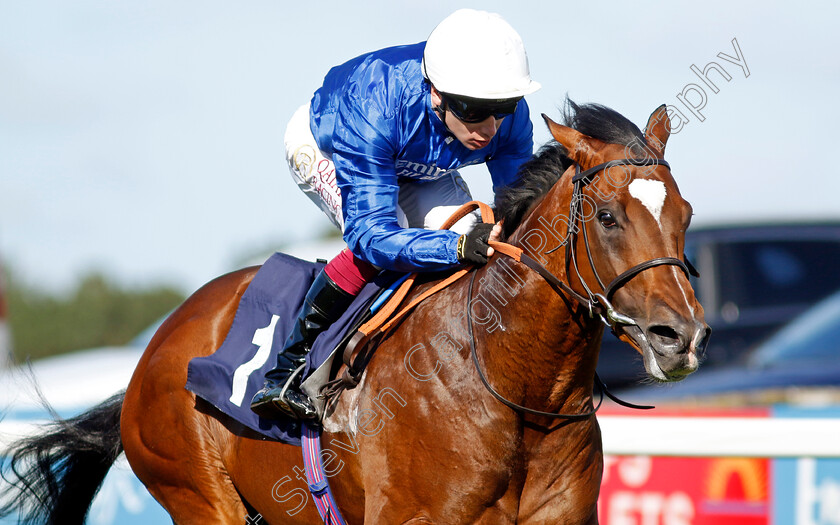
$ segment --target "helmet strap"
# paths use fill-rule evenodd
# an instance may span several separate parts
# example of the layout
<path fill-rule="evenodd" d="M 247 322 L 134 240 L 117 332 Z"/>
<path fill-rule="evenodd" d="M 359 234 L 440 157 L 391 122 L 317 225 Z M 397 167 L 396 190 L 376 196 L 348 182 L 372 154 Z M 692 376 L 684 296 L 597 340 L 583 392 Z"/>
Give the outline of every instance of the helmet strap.
<path fill-rule="evenodd" d="M 446 114 L 447 106 L 445 102 L 441 96 L 441 102 L 438 106 L 433 106 L 433 109 L 438 116 L 441 120 L 445 128 L 451 133 L 452 133 L 446 121 Z M 438 90 L 429 82 L 430 88 L 436 91 Z M 439 93 L 438 91 L 438 96 L 440 96 Z"/>
<path fill-rule="evenodd" d="M 434 110 L 438 115 L 445 125 L 446 125 L 445 119 L 446 111 L 445 103 L 433 107 Z"/>
<path fill-rule="evenodd" d="M 446 104 L 444 101 L 443 103 L 433 108 L 438 115 L 441 121 L 445 128 L 448 132 L 450 136 L 454 138 L 454 134 L 446 122 Z"/>

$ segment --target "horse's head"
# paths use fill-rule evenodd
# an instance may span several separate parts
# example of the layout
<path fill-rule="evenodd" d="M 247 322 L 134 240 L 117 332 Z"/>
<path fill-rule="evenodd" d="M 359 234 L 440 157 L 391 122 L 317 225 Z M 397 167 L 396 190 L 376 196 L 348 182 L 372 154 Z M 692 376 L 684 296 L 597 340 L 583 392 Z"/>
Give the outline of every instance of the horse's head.
<path fill-rule="evenodd" d="M 598 105 L 579 106 L 569 103 L 575 114 L 567 115 L 566 122 L 572 127 L 560 125 L 544 117 L 561 153 L 573 163 L 547 193 L 512 237 L 557 275 L 565 275 L 568 283 L 613 329 L 620 338 L 633 346 L 642 354 L 649 377 L 659 381 L 677 381 L 697 369 L 709 337 L 710 331 L 688 278 L 690 265 L 683 260 L 684 239 L 692 214 L 691 206 L 681 195 L 667 165 L 662 158 L 669 133 L 669 121 L 663 105 L 651 115 L 644 133 L 618 113 Z M 530 167 L 545 170 L 553 154 L 545 148 Z"/>

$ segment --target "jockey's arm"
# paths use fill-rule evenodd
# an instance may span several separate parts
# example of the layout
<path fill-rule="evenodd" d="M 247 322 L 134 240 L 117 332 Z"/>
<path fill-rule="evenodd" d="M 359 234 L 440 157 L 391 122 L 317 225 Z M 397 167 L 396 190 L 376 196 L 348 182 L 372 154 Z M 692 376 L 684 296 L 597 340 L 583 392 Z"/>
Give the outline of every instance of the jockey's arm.
<path fill-rule="evenodd" d="M 344 216 L 344 239 L 351 251 L 359 258 L 381 268 L 400 271 L 432 271 L 450 268 L 458 264 L 457 245 L 459 234 L 446 230 L 428 230 L 416 228 L 404 228 L 399 225 L 397 218 L 398 194 L 399 188 L 393 166 L 390 173 L 378 170 L 371 172 L 369 163 L 366 170 L 360 168 L 358 160 L 351 168 L 341 154 L 335 154 L 334 159 L 342 195 Z"/>
<path fill-rule="evenodd" d="M 396 172 L 394 139 L 388 136 L 393 125 L 384 116 L 362 109 L 363 104 L 347 105 L 337 116 L 337 124 L 341 130 L 333 141 L 333 156 L 338 184 L 342 195 L 344 219 L 344 239 L 353 254 L 367 262 L 381 268 L 399 271 L 432 271 L 450 268 L 458 264 L 457 248 L 458 234 L 448 230 L 428 230 L 417 228 L 401 228 L 397 219 L 399 186 Z"/>

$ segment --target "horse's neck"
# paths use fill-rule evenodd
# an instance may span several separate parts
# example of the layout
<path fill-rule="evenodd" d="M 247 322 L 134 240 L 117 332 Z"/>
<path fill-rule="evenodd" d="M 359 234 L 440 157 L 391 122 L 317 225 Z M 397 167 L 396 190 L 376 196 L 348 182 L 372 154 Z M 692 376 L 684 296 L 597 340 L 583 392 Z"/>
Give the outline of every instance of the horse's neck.
<path fill-rule="evenodd" d="M 555 290 L 535 272 L 504 257 L 498 257 L 482 271 L 485 281 L 494 274 L 506 277 L 509 284 L 519 284 L 516 297 L 512 297 L 499 309 L 500 325 L 512 329 L 499 331 L 502 335 L 487 334 L 488 344 L 495 349 L 489 353 L 488 368 L 513 391 L 520 391 L 528 402 L 544 404 L 548 410 L 581 412 L 579 405 L 590 401 L 599 344 L 603 330 L 601 323 L 589 316 L 585 308 L 570 297 Z M 559 279 L 572 285 L 566 275 L 565 248 L 550 251 L 566 242 L 570 222 L 569 215 L 573 169 L 570 168 L 526 217 L 511 237 L 510 242 L 525 250 L 526 254 L 541 262 Z"/>
<path fill-rule="evenodd" d="M 535 409 L 553 412 L 584 412 L 591 395 L 598 345 L 602 331 L 599 324 L 588 318 L 576 302 L 563 297 L 534 272 L 505 258 L 499 258 L 479 272 L 470 309 L 474 321 L 474 341 L 479 346 L 482 362 L 493 385 L 501 392 L 505 392 L 514 397 L 513 401 Z"/>

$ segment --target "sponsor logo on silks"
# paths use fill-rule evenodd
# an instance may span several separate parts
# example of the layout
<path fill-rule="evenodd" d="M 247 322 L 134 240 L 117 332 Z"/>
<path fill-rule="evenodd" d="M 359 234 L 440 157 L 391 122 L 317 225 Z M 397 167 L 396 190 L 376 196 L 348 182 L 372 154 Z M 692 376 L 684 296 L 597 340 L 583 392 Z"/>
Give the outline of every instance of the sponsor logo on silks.
<path fill-rule="evenodd" d="M 422 180 L 435 180 L 457 171 L 459 168 L 483 162 L 483 159 L 478 159 L 464 163 L 457 167 L 448 169 L 440 168 L 433 164 L 429 165 L 413 161 L 397 159 L 396 164 L 396 173 L 398 177 L 405 177 Z"/>
<path fill-rule="evenodd" d="M 304 178 L 308 175 L 317 157 L 315 150 L 315 148 L 307 144 L 305 144 L 298 147 L 293 154 L 294 169 L 304 176 Z"/>

